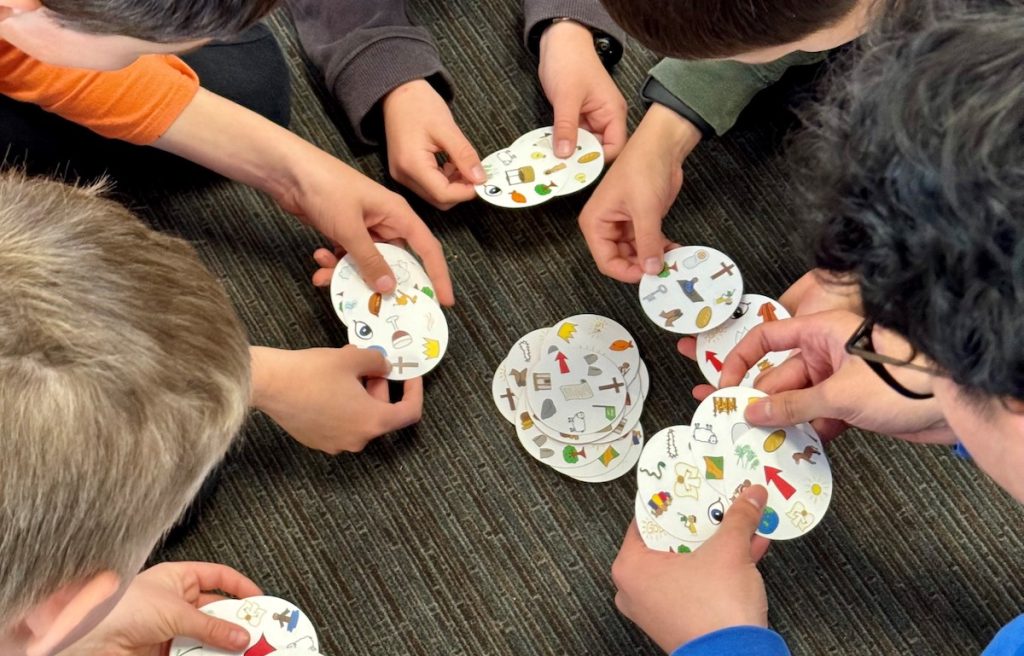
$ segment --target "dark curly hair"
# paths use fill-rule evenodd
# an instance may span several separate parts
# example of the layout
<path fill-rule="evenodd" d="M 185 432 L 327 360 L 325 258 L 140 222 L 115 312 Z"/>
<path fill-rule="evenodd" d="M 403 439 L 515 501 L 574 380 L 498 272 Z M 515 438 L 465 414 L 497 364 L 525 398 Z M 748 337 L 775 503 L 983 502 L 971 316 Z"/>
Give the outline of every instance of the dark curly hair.
<path fill-rule="evenodd" d="M 810 127 L 794 146 L 800 190 L 812 228 L 816 265 L 859 285 L 868 317 L 904 336 L 969 392 L 1024 399 L 1024 11 L 1021 2 L 988 3 L 990 8 L 929 17 L 917 12 L 914 20 L 925 19 L 909 37 L 894 21 L 887 30 L 869 37 L 855 62 L 810 120 Z"/>
<path fill-rule="evenodd" d="M 262 18 L 278 4 L 279 0 L 40 0 L 43 6 L 54 13 L 60 22 L 70 28 L 89 33 L 122 35 L 160 43 L 169 43 L 204 38 L 226 38 L 236 35 Z"/>

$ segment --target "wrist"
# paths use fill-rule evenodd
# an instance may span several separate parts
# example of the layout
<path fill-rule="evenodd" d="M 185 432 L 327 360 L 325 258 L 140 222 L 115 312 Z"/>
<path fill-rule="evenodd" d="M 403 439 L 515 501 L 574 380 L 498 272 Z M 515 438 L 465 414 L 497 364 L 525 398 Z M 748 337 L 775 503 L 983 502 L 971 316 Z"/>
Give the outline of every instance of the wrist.
<path fill-rule="evenodd" d="M 691 122 L 671 109 L 655 102 L 648 110 L 637 129 L 637 133 L 646 136 L 650 134 L 655 141 L 668 149 L 673 160 L 681 166 L 684 160 L 700 142 L 703 136 L 699 128 Z"/>
<path fill-rule="evenodd" d="M 381 108 L 385 122 L 387 122 L 389 113 L 393 113 L 407 100 L 412 96 L 416 96 L 423 93 L 429 92 L 436 93 L 436 89 L 426 80 L 421 78 L 407 82 L 396 87 L 385 95 L 381 102 Z"/>
<path fill-rule="evenodd" d="M 264 412 L 274 395 L 273 387 L 275 378 L 273 370 L 279 350 L 267 347 L 250 346 L 251 370 L 251 382 L 250 407 Z"/>
<path fill-rule="evenodd" d="M 566 49 L 570 52 L 581 56 L 590 55 L 599 62 L 599 58 L 594 47 L 593 34 L 587 26 L 570 19 L 553 21 L 544 31 L 540 39 L 539 52 L 541 61 L 544 61 L 553 48 Z"/>

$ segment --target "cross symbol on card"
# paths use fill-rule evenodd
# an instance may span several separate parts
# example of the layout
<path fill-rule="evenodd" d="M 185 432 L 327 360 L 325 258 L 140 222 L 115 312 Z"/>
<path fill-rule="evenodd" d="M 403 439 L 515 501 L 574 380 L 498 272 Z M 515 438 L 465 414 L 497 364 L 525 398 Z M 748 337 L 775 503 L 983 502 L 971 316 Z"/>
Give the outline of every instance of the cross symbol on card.
<path fill-rule="evenodd" d="M 724 275 L 728 274 L 730 276 L 734 276 L 733 271 L 735 267 L 735 264 L 728 264 L 724 262 L 720 262 L 722 268 L 717 272 L 711 276 L 712 279 L 716 279 Z"/>
<path fill-rule="evenodd" d="M 617 394 L 624 385 L 624 384 L 619 382 L 616 378 L 613 378 L 612 383 L 599 387 L 599 390 L 613 390 Z"/>
<path fill-rule="evenodd" d="M 403 374 L 405 368 L 418 368 L 419 364 L 416 362 L 406 362 L 402 356 L 398 357 L 397 362 L 391 362 L 392 366 L 397 368 L 399 374 Z"/>
<path fill-rule="evenodd" d="M 510 388 L 506 388 L 506 393 L 500 396 L 500 398 L 506 399 L 509 405 L 511 411 L 515 411 L 515 406 L 514 402 L 515 396 Z"/>

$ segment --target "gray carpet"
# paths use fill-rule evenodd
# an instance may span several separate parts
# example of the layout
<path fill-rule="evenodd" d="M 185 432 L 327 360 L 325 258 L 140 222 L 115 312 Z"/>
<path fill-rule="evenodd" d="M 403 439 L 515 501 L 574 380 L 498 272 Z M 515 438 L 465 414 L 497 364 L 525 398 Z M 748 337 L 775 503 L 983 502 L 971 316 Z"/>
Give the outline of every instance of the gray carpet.
<path fill-rule="evenodd" d="M 196 530 L 155 559 L 202 559 L 228 563 L 251 576 L 271 593 L 291 599 L 309 611 L 320 630 L 324 654 L 655 654 L 658 650 L 615 610 L 609 568 L 633 511 L 634 479 L 593 486 L 574 482 L 540 465 L 522 452 L 509 426 L 498 417 L 487 391 L 492 372 L 516 337 L 576 312 L 593 312 L 613 317 L 634 332 L 654 379 L 643 422 L 649 432 L 688 420 L 696 405 L 688 391 L 700 378 L 698 369 L 675 354 L 673 338 L 640 315 L 634 287 L 611 282 L 596 272 L 574 223 L 584 195 L 513 213 L 473 202 L 444 214 L 416 205 L 447 248 L 459 303 L 447 314 L 453 337 L 445 363 L 428 378 L 425 418 L 417 427 L 376 441 L 363 454 L 329 457 L 301 448 L 264 416 L 253 415 L 226 464 L 223 481 Z M 787 637 L 795 654 L 976 654 L 1001 625 L 1020 612 L 1024 593 L 1016 575 L 1024 568 L 1020 509 L 972 465 L 955 459 L 945 451 L 852 432 L 830 446 L 836 490 L 828 517 L 808 538 L 775 546 L 763 561 L 774 627 Z M 132 196 L 140 212 L 161 229 L 188 237 L 226 285 L 256 344 L 295 348 L 343 344 L 343 332 L 324 293 L 309 286 L 312 250 L 322 242 L 254 191 L 224 181 L 183 192 L 139 191 Z M 779 237 L 794 232 L 794 209 L 780 153 L 790 120 L 762 101 L 730 137 L 703 144 L 687 164 L 685 189 L 667 221 L 669 235 L 680 242 L 713 245 L 737 258 L 750 290 L 778 296 L 804 269 L 802 246 Z M 518 2 L 428 0 L 412 4 L 419 21 L 431 27 L 458 86 L 456 118 L 484 154 L 551 119 L 535 79 L 535 62 L 520 48 Z M 386 178 L 379 153 L 354 153 L 343 141 L 281 15 L 274 19 L 294 70 L 293 129 L 379 180 Z M 630 100 L 654 56 L 632 45 L 615 75 Z M 711 573 L 692 584 L 694 595 L 716 583 Z"/>

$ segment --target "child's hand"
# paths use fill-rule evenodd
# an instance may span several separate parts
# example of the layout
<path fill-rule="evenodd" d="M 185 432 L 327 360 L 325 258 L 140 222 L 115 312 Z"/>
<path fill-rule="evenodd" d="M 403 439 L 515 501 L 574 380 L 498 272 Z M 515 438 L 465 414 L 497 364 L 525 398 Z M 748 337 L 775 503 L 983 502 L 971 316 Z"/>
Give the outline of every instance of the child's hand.
<path fill-rule="evenodd" d="M 260 588 L 240 573 L 223 565 L 198 562 L 176 562 L 157 565 L 141 573 L 132 581 L 123 597 L 108 615 L 94 629 L 64 652 L 70 656 L 102 655 L 107 656 L 160 656 L 166 653 L 168 641 L 179 636 L 193 638 L 211 647 L 235 653 L 247 647 L 250 637 L 248 632 L 232 623 L 211 617 L 197 608 L 224 597 L 206 591 L 219 590 L 239 598 L 262 595 Z"/>
<path fill-rule="evenodd" d="M 632 621 L 666 652 L 670 652 L 698 637 L 717 630 L 737 626 L 767 627 L 767 599 L 763 580 L 755 564 L 768 548 L 769 542 L 755 535 L 767 497 L 767 490 L 760 486 L 751 486 L 744 491 L 726 513 L 718 530 L 708 541 L 689 554 L 666 553 L 647 549 L 633 520 L 628 529 L 621 549 L 612 567 L 612 578 L 618 591 L 614 600 L 620 612 Z M 694 591 L 693 582 L 702 579 L 709 572 L 715 572 L 714 584 L 701 587 L 699 594 Z"/>
<path fill-rule="evenodd" d="M 664 252 L 672 246 L 661 230 L 662 221 L 678 195 L 683 181 L 682 162 L 701 137 L 697 128 L 668 108 L 655 104 L 650 109 L 618 159 L 605 176 L 580 214 L 579 224 L 598 269 L 606 275 L 623 282 L 638 283 L 644 273 L 656 274 L 661 270 Z"/>
<path fill-rule="evenodd" d="M 540 46 L 539 80 L 554 111 L 554 144 L 556 156 L 566 158 L 575 152 L 579 126 L 593 133 L 603 144 L 606 160 L 611 162 L 619 155 L 627 139 L 627 103 L 595 51 L 592 33 L 585 27 L 570 20 L 553 24 L 542 35 Z"/>
<path fill-rule="evenodd" d="M 448 105 L 428 82 L 421 79 L 403 84 L 389 93 L 382 102 L 388 152 L 390 174 L 397 181 L 437 208 L 446 210 L 461 202 L 475 198 L 474 186 L 487 180 L 478 154 L 455 123 Z M 439 167 L 436 156 L 444 152 L 448 161 Z"/>
<path fill-rule="evenodd" d="M 349 346 L 340 349 L 320 348 L 293 351 L 256 347 L 251 348 L 253 367 L 253 406 L 267 414 L 295 439 L 306 446 L 334 455 L 344 451 L 359 452 L 373 439 L 416 423 L 421 419 L 423 399 L 423 383 L 421 378 L 405 381 L 402 401 L 391 403 L 389 397 L 388 382 L 384 379 L 391 367 L 381 353 Z"/>
<path fill-rule="evenodd" d="M 873 372 L 863 359 L 846 353 L 845 344 L 861 324 L 863 318 L 850 312 L 832 311 L 761 324 L 749 332 L 724 361 L 720 383 L 724 387 L 738 384 L 747 371 L 770 352 L 801 349 L 784 363 L 761 374 L 754 385 L 771 396 L 747 407 L 746 420 L 754 426 L 790 426 L 809 420 L 825 441 L 852 426 L 917 442 L 952 444 L 956 441 L 945 422 L 936 399 L 910 400 L 900 395 Z M 909 353 L 910 345 L 892 333 L 876 328 L 874 339 L 877 352 L 896 355 Z M 911 370 L 889 368 L 907 387 L 927 391 L 931 387 L 930 374 Z"/>
<path fill-rule="evenodd" d="M 863 316 L 863 311 L 859 288 L 857 285 L 832 284 L 828 272 L 821 270 L 811 270 L 789 287 L 779 300 L 792 316 L 801 316 L 829 310 L 843 310 Z"/>

